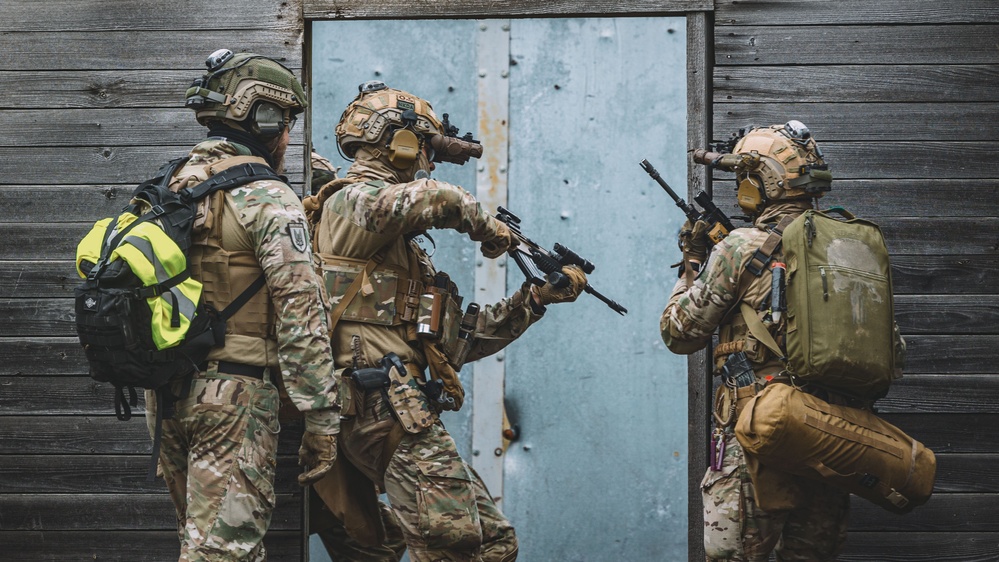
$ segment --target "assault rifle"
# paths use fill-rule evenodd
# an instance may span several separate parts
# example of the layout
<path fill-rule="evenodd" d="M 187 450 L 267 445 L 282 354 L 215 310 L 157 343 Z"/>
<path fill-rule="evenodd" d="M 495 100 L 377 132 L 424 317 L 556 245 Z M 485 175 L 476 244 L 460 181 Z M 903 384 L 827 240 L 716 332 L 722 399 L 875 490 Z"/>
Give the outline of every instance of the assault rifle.
<path fill-rule="evenodd" d="M 532 284 L 540 286 L 547 282 L 558 288 L 566 287 L 570 281 L 561 271 L 563 266 L 574 265 L 579 267 L 587 274 L 593 273 L 595 265 L 559 243 L 555 244 L 552 251 L 547 250 L 526 237 L 520 229 L 521 219 L 500 205 L 496 215 L 497 219 L 506 224 L 519 244 L 510 252 L 520 269 Z M 584 288 L 585 292 L 594 296 L 622 315 L 627 314 L 627 309 L 616 302 L 603 295 L 587 284 Z"/>
<path fill-rule="evenodd" d="M 689 204 L 676 193 L 666 182 L 648 160 L 644 160 L 639 164 L 668 194 L 685 214 L 692 224 L 700 220 L 708 224 L 708 236 L 713 244 L 717 244 L 735 228 L 732 222 L 713 202 L 708 194 L 702 189 L 695 194 L 694 200 L 704 211 L 698 211 L 694 206 Z"/>

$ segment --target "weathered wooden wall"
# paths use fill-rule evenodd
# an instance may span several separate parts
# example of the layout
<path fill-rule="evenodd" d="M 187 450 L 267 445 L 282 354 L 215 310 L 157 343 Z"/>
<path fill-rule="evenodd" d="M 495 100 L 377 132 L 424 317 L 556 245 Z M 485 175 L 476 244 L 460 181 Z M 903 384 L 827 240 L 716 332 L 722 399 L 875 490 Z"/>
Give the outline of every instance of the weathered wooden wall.
<path fill-rule="evenodd" d="M 301 69 L 303 32 L 300 4 L 263 0 L 204 3 L 74 0 L 5 2 L 0 27 L 0 169 L 0 449 L 0 558 L 7 560 L 79 560 L 176 561 L 179 550 L 173 508 L 162 481 L 146 482 L 150 443 L 142 414 L 125 423 L 114 419 L 110 388 L 89 379 L 73 326 L 72 289 L 77 280 L 73 262 L 75 246 L 94 221 L 120 211 L 135 184 L 152 174 L 166 159 L 182 155 L 205 135 L 183 104 L 185 89 L 203 72 L 206 55 L 221 47 L 276 56 L 293 69 Z M 282 431 L 278 507 L 268 541 L 275 560 L 301 560 L 302 554 L 300 490 L 294 480 L 299 427 Z M 302 131 L 290 156 L 292 180 L 302 181 Z"/>
<path fill-rule="evenodd" d="M 882 224 L 893 258 L 897 317 L 909 348 L 907 374 L 879 404 L 883 416 L 932 448 L 938 456 L 938 474 L 933 499 L 908 516 L 895 516 L 855 498 L 845 560 L 891 561 L 996 560 L 999 554 L 999 480 L 993 476 L 999 448 L 993 427 L 999 422 L 997 362 L 999 331 L 999 166 L 989 152 L 999 137 L 999 51 L 993 38 L 999 33 L 999 9 L 989 0 L 968 0 L 942 3 L 933 0 L 752 2 L 717 0 L 715 4 L 713 95 L 714 137 L 720 139 L 749 123 L 764 125 L 798 118 L 811 128 L 837 178 L 823 203 L 840 204 Z M 719 199 L 733 205 L 732 182 L 719 176 L 714 188 Z"/>
<path fill-rule="evenodd" d="M 856 499 L 846 560 L 995 560 L 999 549 L 999 483 L 992 469 L 999 458 L 996 353 L 999 348 L 999 169 L 989 148 L 999 137 L 999 56 L 994 39 L 999 31 L 999 13 L 991 0 L 789 1 L 765 2 L 714 0 L 713 82 L 706 92 L 716 139 L 748 123 L 767 124 L 797 117 L 813 129 L 838 178 L 828 199 L 882 222 L 894 257 L 898 316 L 910 348 L 908 375 L 880 406 L 886 417 L 936 450 L 939 463 L 936 495 L 910 516 L 896 517 Z M 111 414 L 109 389 L 89 381 L 72 328 L 73 253 L 76 243 L 94 220 L 119 211 L 133 185 L 201 138 L 202 131 L 182 107 L 183 94 L 207 54 L 220 47 L 278 56 L 294 69 L 303 65 L 303 8 L 307 17 L 407 17 L 411 4 L 399 1 L 253 0 L 179 4 L 133 0 L 6 1 L 0 31 L 0 222 L 0 418 L 0 551 L 19 560 L 172 560 L 177 550 L 170 503 L 161 484 L 144 482 L 149 443 L 141 418 L 121 424 Z M 422 17 L 501 17 L 657 13 L 711 9 L 712 1 L 544 2 L 470 0 L 423 4 Z M 276 561 L 301 558 L 300 518 L 291 457 L 298 440 L 284 433 L 279 506 L 269 541 Z M 302 136 L 290 155 L 292 180 L 301 181 Z M 723 175 L 716 184 L 720 203 L 732 203 Z M 692 418 L 694 435 L 704 427 Z"/>

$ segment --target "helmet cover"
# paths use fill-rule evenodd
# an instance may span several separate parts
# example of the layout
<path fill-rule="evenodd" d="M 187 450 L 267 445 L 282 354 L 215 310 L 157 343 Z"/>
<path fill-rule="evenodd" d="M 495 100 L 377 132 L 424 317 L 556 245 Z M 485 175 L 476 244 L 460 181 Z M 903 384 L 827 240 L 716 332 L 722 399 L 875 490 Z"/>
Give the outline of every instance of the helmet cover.
<path fill-rule="evenodd" d="M 344 111 L 335 129 L 338 145 L 348 158 L 354 158 L 359 145 L 368 144 L 385 147 L 394 153 L 397 149 L 389 146 L 400 129 L 404 129 L 424 139 L 443 133 L 443 128 L 430 103 L 405 91 L 389 88 L 380 82 L 372 81 L 359 85 L 360 92 Z"/>
<path fill-rule="evenodd" d="M 749 211 L 754 211 L 766 201 L 773 201 L 809 197 L 819 197 L 831 187 L 832 176 L 815 141 L 810 132 L 800 121 L 790 121 L 785 124 L 752 129 L 736 142 L 733 153 L 753 155 L 759 164 L 752 168 L 737 170 L 738 196 L 740 206 Z M 759 190 L 758 202 L 753 203 L 750 199 L 757 199 L 754 190 Z"/>
<path fill-rule="evenodd" d="M 260 102 L 269 102 L 268 108 L 276 106 L 290 117 L 302 112 L 308 105 L 305 93 L 300 83 L 289 69 L 277 61 L 264 56 L 251 53 L 241 53 L 233 55 L 230 51 L 221 49 L 211 54 L 206 62 L 209 71 L 193 83 L 186 93 L 186 106 L 195 110 L 198 122 L 205 126 L 210 120 L 223 119 L 239 122 L 247 120 L 254 108 L 260 106 Z"/>

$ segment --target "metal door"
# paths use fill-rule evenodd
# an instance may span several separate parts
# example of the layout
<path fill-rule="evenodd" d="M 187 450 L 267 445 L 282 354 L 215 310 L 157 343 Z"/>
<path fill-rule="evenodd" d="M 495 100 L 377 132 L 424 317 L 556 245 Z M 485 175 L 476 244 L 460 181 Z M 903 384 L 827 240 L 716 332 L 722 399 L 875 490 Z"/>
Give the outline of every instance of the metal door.
<path fill-rule="evenodd" d="M 677 191 L 685 192 L 686 164 L 685 24 L 682 18 L 575 19 L 323 22 L 312 25 L 312 140 L 317 150 L 337 162 L 333 127 L 361 81 L 377 79 L 431 100 L 438 113 L 449 112 L 452 122 L 482 140 L 486 154 L 479 162 L 461 167 L 441 164 L 434 176 L 467 187 L 491 210 L 501 203 L 520 216 L 525 233 L 544 246 L 563 243 L 597 265 L 590 284 L 630 309 L 623 318 L 587 294 L 574 303 L 551 306 L 545 318 L 505 351 L 462 369 L 470 399 L 463 411 L 443 418 L 464 456 L 481 473 L 519 533 L 522 561 L 682 560 L 686 558 L 687 482 L 686 362 L 666 351 L 658 332 L 658 320 L 677 275 L 668 265 L 680 259 L 674 238 L 683 216 L 638 166 L 638 161 L 648 157 Z M 518 288 L 524 279 L 512 260 L 504 265 L 482 259 L 471 241 L 452 232 L 431 232 L 437 247 L 436 264 L 453 275 L 467 298 L 485 304 Z M 504 402 L 510 422 L 520 428 L 520 438 L 504 451 L 501 436 Z M 313 560 L 327 560 L 320 548 L 313 548 Z"/>

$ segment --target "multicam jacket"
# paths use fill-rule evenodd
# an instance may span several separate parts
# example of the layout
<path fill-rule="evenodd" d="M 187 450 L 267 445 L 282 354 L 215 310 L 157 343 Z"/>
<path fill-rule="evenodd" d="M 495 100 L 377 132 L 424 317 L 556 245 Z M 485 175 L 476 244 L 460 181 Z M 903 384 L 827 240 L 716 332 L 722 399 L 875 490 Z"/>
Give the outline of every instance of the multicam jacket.
<path fill-rule="evenodd" d="M 347 177 L 357 182 L 344 187 L 326 201 L 316 237 L 318 254 L 358 260 L 362 263 L 381 249 L 386 256 L 377 270 L 410 271 L 411 260 L 416 260 L 422 283 L 429 284 L 436 271 L 430 259 L 415 242 L 407 241 L 408 236 L 433 228 L 450 228 L 469 235 L 472 240 L 489 240 L 495 235 L 498 221 L 489 215 L 470 193 L 460 187 L 431 179 L 423 179 L 405 183 L 387 183 L 355 163 Z M 390 314 L 384 323 L 357 322 L 344 315 L 334 330 L 332 345 L 336 365 L 343 368 L 352 364 L 351 337 L 358 334 L 367 363 L 372 364 L 389 352 L 394 352 L 404 361 L 423 369 L 428 363 L 419 346 L 413 345 L 405 324 L 393 320 Z M 467 357 L 470 362 L 499 351 L 519 336 L 541 316 L 531 309 L 529 292 L 526 286 L 494 305 L 484 306 L 479 314 L 474 335 L 475 341 Z"/>
<path fill-rule="evenodd" d="M 689 354 L 704 348 L 710 341 L 715 329 L 720 327 L 719 345 L 716 349 L 716 366 L 722 365 L 730 352 L 745 350 L 758 374 L 770 374 L 781 367 L 780 361 L 749 336 L 747 341 L 747 329 L 740 310 L 740 303 L 744 301 L 753 308 L 773 336 L 781 341 L 780 326 L 774 324 L 763 310 L 765 301 L 769 301 L 771 286 L 771 272 L 767 266 L 758 278 L 746 270 L 755 252 L 762 246 L 769 235 L 768 229 L 774 226 L 787 216 L 796 217 L 812 206 L 807 203 L 788 203 L 771 205 L 756 221 L 753 228 L 737 228 L 711 250 L 710 257 L 689 289 L 682 278 L 675 285 L 668 304 L 661 317 L 660 327 L 662 337 L 668 348 L 675 353 Z M 747 342 L 725 346 L 729 342 Z M 779 259 L 779 250 L 774 257 Z"/>
<path fill-rule="evenodd" d="M 225 347 L 213 349 L 208 360 L 222 360 L 279 369 L 282 381 L 294 405 L 302 412 L 330 411 L 330 415 L 310 415 L 310 430 L 333 432 L 339 423 L 339 405 L 330 352 L 327 313 L 321 294 L 321 282 L 315 272 L 305 216 L 300 201 L 288 185 L 273 181 L 256 181 L 205 199 L 200 207 L 192 238 L 191 263 L 193 276 L 205 284 L 204 300 L 221 310 L 261 273 L 265 276 L 266 286 L 229 321 Z M 190 161 L 175 174 L 171 189 L 179 189 L 205 180 L 206 166 L 229 158 L 251 156 L 246 147 L 224 140 L 207 140 L 197 145 L 190 153 Z"/>

